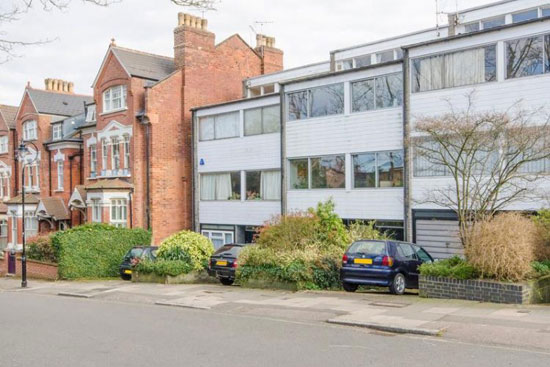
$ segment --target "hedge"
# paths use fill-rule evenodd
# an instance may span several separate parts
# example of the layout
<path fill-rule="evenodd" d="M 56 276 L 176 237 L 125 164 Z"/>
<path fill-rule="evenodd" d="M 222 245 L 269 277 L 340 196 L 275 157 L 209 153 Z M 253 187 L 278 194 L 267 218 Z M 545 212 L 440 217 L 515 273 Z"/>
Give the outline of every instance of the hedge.
<path fill-rule="evenodd" d="M 117 228 L 106 224 L 97 223 L 79 226 L 68 230 L 55 233 L 52 237 L 52 244 L 55 250 L 58 261 L 58 269 L 59 277 L 63 279 L 91 278 L 112 277 L 118 276 L 119 266 L 126 252 L 134 246 L 143 245 L 148 246 L 151 242 L 151 233 L 142 229 Z"/>

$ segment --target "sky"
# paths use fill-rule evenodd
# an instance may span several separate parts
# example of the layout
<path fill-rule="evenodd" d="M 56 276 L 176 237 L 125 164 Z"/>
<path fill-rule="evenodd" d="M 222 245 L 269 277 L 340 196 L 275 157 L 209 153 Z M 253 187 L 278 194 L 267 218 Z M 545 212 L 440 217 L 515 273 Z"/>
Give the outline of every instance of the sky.
<path fill-rule="evenodd" d="M 44 78 L 56 78 L 74 82 L 76 93 L 91 94 L 91 86 L 107 50 L 111 39 L 115 38 L 117 45 L 167 56 L 173 56 L 173 30 L 177 25 L 177 13 L 182 11 L 202 16 L 201 12 L 176 6 L 168 0 L 123 0 L 108 7 L 100 7 L 77 0 L 73 0 L 66 10 L 43 11 L 39 6 L 21 16 L 19 21 L 0 25 L 0 38 L 28 41 L 46 40 L 51 42 L 16 49 L 18 57 L 0 64 L 0 104 L 19 105 L 27 81 L 35 88 L 44 88 Z M 436 0 L 221 0 L 216 10 L 203 13 L 209 22 L 208 29 L 215 33 L 217 43 L 238 32 L 251 46 L 255 46 L 254 30 L 276 38 L 276 46 L 284 51 L 284 63 L 287 68 L 328 60 L 330 51 L 436 26 Z M 449 12 L 489 3 L 496 0 L 438 0 L 440 11 Z M 7 8 L 10 4 L 22 0 L 0 0 L 0 10 Z M 440 15 L 439 20 L 444 22 L 446 16 Z"/>

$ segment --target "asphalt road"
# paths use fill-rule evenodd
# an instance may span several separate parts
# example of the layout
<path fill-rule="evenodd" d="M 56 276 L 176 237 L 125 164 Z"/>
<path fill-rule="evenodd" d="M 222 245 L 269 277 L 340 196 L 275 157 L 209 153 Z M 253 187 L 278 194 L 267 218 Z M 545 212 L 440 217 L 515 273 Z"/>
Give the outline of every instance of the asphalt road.
<path fill-rule="evenodd" d="M 137 304 L 131 304 L 20 293 L 0 293 L 0 366 L 53 366 L 57 367 L 116 366 L 301 366 L 423 366 L 542 366 L 550 364 L 550 352 L 544 353 L 491 346 L 474 345 L 439 339 L 376 334 L 365 329 L 335 326 L 319 323 L 306 323 L 286 321 L 264 316 L 231 315 L 210 311 Z"/>

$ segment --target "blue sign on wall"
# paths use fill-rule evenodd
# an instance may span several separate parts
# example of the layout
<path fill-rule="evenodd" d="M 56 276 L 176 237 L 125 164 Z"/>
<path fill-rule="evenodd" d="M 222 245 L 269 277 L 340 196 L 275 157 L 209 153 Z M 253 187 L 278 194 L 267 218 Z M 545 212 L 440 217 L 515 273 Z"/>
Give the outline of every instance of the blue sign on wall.
<path fill-rule="evenodd" d="M 204 159 L 201 158 L 199 162 L 199 165 L 204 166 L 205 164 L 205 163 Z"/>

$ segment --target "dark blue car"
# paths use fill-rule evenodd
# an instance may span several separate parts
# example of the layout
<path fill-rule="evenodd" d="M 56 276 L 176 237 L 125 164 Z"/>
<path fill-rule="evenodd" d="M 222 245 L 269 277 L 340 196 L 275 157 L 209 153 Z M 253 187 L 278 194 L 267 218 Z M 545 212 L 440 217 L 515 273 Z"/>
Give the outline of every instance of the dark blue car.
<path fill-rule="evenodd" d="M 353 243 L 344 254 L 342 261 L 342 266 L 340 274 L 343 287 L 348 292 L 355 292 L 359 285 L 363 285 L 389 287 L 391 294 L 403 294 L 406 288 L 418 288 L 418 267 L 425 262 L 433 262 L 431 255 L 421 247 L 411 243 L 389 240 L 361 240 Z"/>

